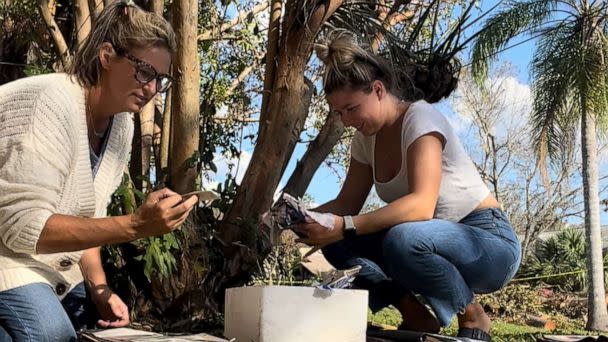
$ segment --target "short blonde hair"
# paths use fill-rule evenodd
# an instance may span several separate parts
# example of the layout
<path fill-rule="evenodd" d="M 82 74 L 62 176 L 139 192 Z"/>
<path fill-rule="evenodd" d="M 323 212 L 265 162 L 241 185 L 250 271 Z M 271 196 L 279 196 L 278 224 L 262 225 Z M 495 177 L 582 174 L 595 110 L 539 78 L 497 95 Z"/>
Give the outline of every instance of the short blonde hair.
<path fill-rule="evenodd" d="M 89 35 L 75 54 L 68 70 L 69 74 L 75 75 L 81 85 L 89 87 L 98 84 L 101 70 L 101 64 L 98 57 L 99 49 L 104 42 L 109 42 L 115 47 L 128 51 L 129 49 L 136 48 L 163 47 L 173 54 L 176 49 L 175 34 L 170 24 L 162 17 L 154 13 L 143 10 L 130 0 L 120 0 L 112 3 L 102 10 Z"/>
<path fill-rule="evenodd" d="M 362 90 L 368 93 L 372 90 L 372 83 L 376 80 L 382 81 L 385 87 L 393 94 L 397 94 L 397 85 L 396 78 L 392 69 L 388 62 L 383 58 L 374 54 L 357 42 L 355 37 L 351 32 L 340 29 L 329 33 L 324 43 L 315 44 L 315 50 L 318 58 L 322 61 L 325 66 L 324 80 L 324 90 L 327 95 L 338 89 Z"/>

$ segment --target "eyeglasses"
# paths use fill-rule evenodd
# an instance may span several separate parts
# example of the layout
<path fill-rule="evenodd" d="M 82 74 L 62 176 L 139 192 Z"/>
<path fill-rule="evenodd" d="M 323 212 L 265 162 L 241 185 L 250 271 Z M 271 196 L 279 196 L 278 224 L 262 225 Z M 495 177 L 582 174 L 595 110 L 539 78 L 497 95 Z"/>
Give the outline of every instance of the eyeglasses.
<path fill-rule="evenodd" d="M 170 75 L 166 74 L 159 74 L 153 66 L 146 62 L 133 56 L 127 52 L 123 49 L 119 47 L 114 46 L 114 49 L 118 55 L 122 56 L 134 63 L 135 68 L 135 72 L 134 76 L 137 82 L 141 83 L 142 85 L 151 82 L 152 80 L 156 80 L 156 91 L 160 93 L 166 92 L 172 86 L 173 79 Z"/>

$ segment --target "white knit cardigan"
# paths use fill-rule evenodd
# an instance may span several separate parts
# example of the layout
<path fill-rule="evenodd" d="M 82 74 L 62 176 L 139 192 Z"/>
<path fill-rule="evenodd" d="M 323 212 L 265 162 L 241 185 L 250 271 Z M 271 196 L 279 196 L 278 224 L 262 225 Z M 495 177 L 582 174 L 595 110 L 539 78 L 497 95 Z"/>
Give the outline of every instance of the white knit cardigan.
<path fill-rule="evenodd" d="M 61 296 L 83 279 L 77 264 L 83 252 L 36 254 L 36 246 L 42 230 L 48 218 L 53 214 L 61 214 L 88 217 L 103 217 L 112 194 L 120 183 L 126 166 L 133 133 L 132 116 L 126 112 L 115 115 L 104 154 L 94 181 L 91 170 L 84 95 L 84 90 L 73 77 L 60 73 L 20 79 L 0 87 L 0 291 L 36 282 L 49 283 Z"/>

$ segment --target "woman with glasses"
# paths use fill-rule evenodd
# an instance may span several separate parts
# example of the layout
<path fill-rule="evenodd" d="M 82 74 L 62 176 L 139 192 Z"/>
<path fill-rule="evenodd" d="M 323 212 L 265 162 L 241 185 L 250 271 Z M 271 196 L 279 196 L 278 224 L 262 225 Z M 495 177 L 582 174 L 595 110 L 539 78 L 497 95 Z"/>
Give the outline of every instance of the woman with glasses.
<path fill-rule="evenodd" d="M 131 113 L 139 112 L 157 93 L 167 92 L 172 83 L 168 74 L 175 45 L 174 31 L 162 17 L 142 10 L 131 2 L 115 1 L 102 11 L 89 37 L 74 56 L 69 72 L 29 77 L 0 86 L 0 341 L 67 341 L 76 339 L 75 330 L 86 327 L 120 327 L 130 323 L 127 305 L 107 286 L 99 251 L 102 245 L 125 242 L 144 237 L 164 234 L 175 229 L 185 220 L 196 201 L 196 196 L 186 199 L 166 188 L 150 194 L 143 205 L 130 215 L 106 217 L 106 207 L 112 194 L 120 183 L 127 163 L 133 132 Z"/>

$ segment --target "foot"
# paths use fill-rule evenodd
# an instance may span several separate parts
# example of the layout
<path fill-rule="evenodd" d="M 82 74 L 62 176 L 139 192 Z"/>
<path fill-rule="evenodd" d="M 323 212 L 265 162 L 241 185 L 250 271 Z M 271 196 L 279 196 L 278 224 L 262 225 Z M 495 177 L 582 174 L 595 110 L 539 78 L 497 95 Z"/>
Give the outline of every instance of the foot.
<path fill-rule="evenodd" d="M 490 319 L 480 304 L 475 302 L 468 305 L 465 309 L 464 314 L 458 314 L 458 322 L 459 328 L 477 329 L 489 334 L 491 322 Z"/>
<path fill-rule="evenodd" d="M 409 293 L 400 298 L 400 299 L 396 306 L 403 318 L 403 322 L 399 327 L 400 330 L 406 330 L 433 333 L 438 333 L 440 329 L 440 325 L 435 317 L 423 304 L 418 301 L 412 293 Z"/>

